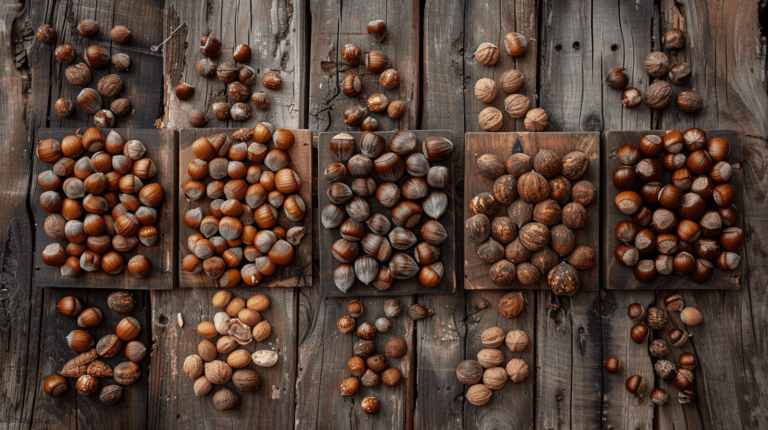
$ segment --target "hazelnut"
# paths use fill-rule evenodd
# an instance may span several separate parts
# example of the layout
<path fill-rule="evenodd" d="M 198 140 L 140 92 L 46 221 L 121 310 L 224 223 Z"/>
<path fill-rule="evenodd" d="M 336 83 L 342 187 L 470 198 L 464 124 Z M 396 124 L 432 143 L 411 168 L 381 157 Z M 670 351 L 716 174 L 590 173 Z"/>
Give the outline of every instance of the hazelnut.
<path fill-rule="evenodd" d="M 624 72 L 625 68 L 614 68 L 608 72 L 604 80 L 605 83 L 612 88 L 617 89 L 621 89 L 625 88 L 628 83 L 629 79 Z M 622 97 L 623 100 L 623 94 Z"/>
<path fill-rule="evenodd" d="M 60 62 L 65 64 L 73 62 L 76 56 L 76 53 L 73 47 L 67 44 L 62 44 L 56 48 L 54 54 L 56 59 Z"/>
<path fill-rule="evenodd" d="M 700 96 L 690 91 L 684 91 L 679 94 L 678 99 L 678 106 L 682 111 L 690 113 L 698 112 L 702 107 L 702 101 Z"/>
<path fill-rule="evenodd" d="M 130 30 L 126 27 L 122 25 L 117 25 L 111 29 L 110 34 L 110 38 L 115 42 L 121 44 L 125 44 L 130 40 L 131 34 Z"/>
<path fill-rule="evenodd" d="M 352 66 L 359 64 L 361 53 L 360 49 L 357 45 L 350 43 L 344 45 L 341 55 L 343 61 Z"/>
<path fill-rule="evenodd" d="M 399 82 L 399 73 L 394 69 L 386 69 L 380 76 L 380 82 L 383 87 L 387 89 L 393 89 L 397 87 Z"/>
<path fill-rule="evenodd" d="M 54 29 L 48 24 L 42 24 L 38 29 L 36 33 L 37 38 L 44 43 L 53 43 L 56 38 L 56 33 Z"/>
<path fill-rule="evenodd" d="M 669 70 L 668 77 L 671 82 L 677 85 L 683 85 L 687 84 L 690 79 L 691 74 L 692 70 L 689 64 L 683 63 L 679 63 L 671 66 Z"/>

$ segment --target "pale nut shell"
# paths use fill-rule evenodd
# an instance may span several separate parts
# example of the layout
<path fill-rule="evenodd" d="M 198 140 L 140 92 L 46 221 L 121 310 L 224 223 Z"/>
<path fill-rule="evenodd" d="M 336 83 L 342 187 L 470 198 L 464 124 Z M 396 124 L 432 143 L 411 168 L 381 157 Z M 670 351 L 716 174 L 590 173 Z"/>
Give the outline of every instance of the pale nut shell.
<path fill-rule="evenodd" d="M 526 349 L 529 343 L 529 339 L 526 333 L 522 330 L 513 330 L 508 332 L 505 339 L 505 342 L 508 349 L 513 352 L 521 352 Z"/>
<path fill-rule="evenodd" d="M 252 361 L 257 365 L 263 367 L 272 367 L 277 363 L 278 359 L 278 353 L 274 351 L 268 350 L 261 350 L 254 352 L 251 356 Z"/>
<path fill-rule="evenodd" d="M 202 375 L 204 368 L 203 360 L 200 356 L 196 354 L 194 354 L 187 356 L 183 364 L 183 371 L 185 375 L 192 379 L 197 379 Z"/>
<path fill-rule="evenodd" d="M 227 334 L 240 344 L 245 345 L 251 343 L 253 340 L 253 335 L 250 328 L 237 318 L 235 318 L 230 320 L 230 326 Z"/>
<path fill-rule="evenodd" d="M 217 332 L 221 335 L 226 335 L 229 331 L 230 327 L 230 323 L 231 317 L 225 312 L 219 312 L 215 314 L 213 322 Z"/>
<path fill-rule="evenodd" d="M 490 348 L 497 348 L 504 342 L 505 338 L 505 334 L 503 330 L 499 327 L 491 327 L 484 330 L 481 334 L 481 341 L 485 347 Z"/>

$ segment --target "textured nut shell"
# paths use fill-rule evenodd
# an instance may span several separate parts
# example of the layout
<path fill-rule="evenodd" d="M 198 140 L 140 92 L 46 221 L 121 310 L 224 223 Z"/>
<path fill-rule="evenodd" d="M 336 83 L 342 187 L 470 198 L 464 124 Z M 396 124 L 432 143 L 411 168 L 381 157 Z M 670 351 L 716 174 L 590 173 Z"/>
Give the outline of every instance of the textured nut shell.
<path fill-rule="evenodd" d="M 270 350 L 260 350 L 255 352 L 251 356 L 251 360 L 257 365 L 263 367 L 270 367 L 274 366 L 277 362 L 279 357 L 277 352 Z"/>

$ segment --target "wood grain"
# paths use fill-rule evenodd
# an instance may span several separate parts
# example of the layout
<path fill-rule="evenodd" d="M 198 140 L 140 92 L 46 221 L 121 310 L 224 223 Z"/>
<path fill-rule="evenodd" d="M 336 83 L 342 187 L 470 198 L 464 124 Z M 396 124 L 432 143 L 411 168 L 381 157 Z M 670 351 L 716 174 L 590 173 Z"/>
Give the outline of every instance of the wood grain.
<path fill-rule="evenodd" d="M 444 270 L 443 281 L 437 287 L 429 289 L 420 284 L 417 275 L 407 280 L 396 280 L 390 289 L 381 291 L 371 286 L 366 286 L 358 279 L 348 292 L 339 291 L 333 280 L 333 270 L 340 263 L 333 255 L 330 248 L 333 243 L 342 237 L 338 229 L 325 229 L 318 218 L 318 226 L 321 246 L 319 250 L 320 264 L 320 279 L 324 297 L 382 296 L 414 294 L 432 294 L 449 293 L 455 291 L 456 281 L 453 264 L 455 248 L 453 238 L 449 236 L 447 240 L 440 245 L 441 253 L 440 260 L 443 264 Z M 319 139 L 318 178 L 322 177 L 326 167 L 331 163 L 337 161 L 330 151 L 330 141 L 337 133 L 320 133 Z M 449 186 L 445 191 L 449 199 L 447 212 L 438 220 L 448 232 L 454 231 L 453 192 Z M 418 140 L 417 152 L 422 152 L 422 142 L 433 135 L 453 139 L 451 131 L 433 131 L 421 130 L 413 132 Z M 319 179 L 318 188 L 318 215 L 330 202 L 327 192 L 331 184 L 323 179 Z M 371 213 L 382 213 L 390 219 L 389 210 L 380 205 L 374 197 L 366 200 L 369 204 Z M 452 168 L 452 158 L 446 161 L 430 162 L 431 166 L 443 166 L 448 168 L 452 179 L 456 177 Z M 420 222 L 410 230 L 417 233 L 421 227 L 429 218 L 425 213 Z M 383 131 L 380 135 L 388 142 L 395 133 Z M 400 188 L 410 175 L 406 174 L 396 183 Z M 362 133 L 350 133 L 358 144 Z M 399 251 L 413 257 L 413 249 Z M 350 186 L 353 179 L 348 175 L 344 182 Z M 372 175 L 378 184 L 385 182 L 376 175 Z M 358 254 L 363 255 L 362 248 Z M 384 152 L 391 152 L 387 148 Z M 393 249 L 393 254 L 398 250 Z"/>
<path fill-rule="evenodd" d="M 485 154 L 495 154 L 505 161 L 511 155 L 518 144 L 523 152 L 532 158 L 542 149 L 552 150 L 562 157 L 570 152 L 578 150 L 589 155 L 589 169 L 582 179 L 590 181 L 599 192 L 600 153 L 599 134 L 593 133 L 468 133 L 465 138 L 469 149 L 465 153 L 465 186 L 464 195 L 470 199 L 482 192 L 492 192 L 493 182 L 480 173 L 476 162 L 479 157 Z M 483 262 L 476 253 L 478 243 L 471 240 L 465 230 L 464 237 L 465 243 L 470 244 L 465 255 L 465 275 L 464 280 L 466 289 L 550 289 L 547 281 L 546 274 L 542 274 L 539 282 L 530 286 L 521 284 L 517 280 L 509 286 L 498 286 L 487 278 L 491 265 Z M 574 232 L 576 237 L 576 244 L 590 246 L 597 254 L 600 247 L 597 234 L 600 222 L 599 204 L 593 204 L 587 207 L 588 221 L 587 227 Z M 596 290 L 598 286 L 598 267 L 594 266 L 591 270 L 581 271 L 581 290 Z M 465 220 L 472 216 L 467 203 L 463 210 Z M 506 206 L 500 206 L 496 214 L 507 214 Z"/>
<path fill-rule="evenodd" d="M 628 144 L 637 145 L 644 134 L 663 135 L 665 131 L 628 131 L 626 132 L 604 132 L 604 141 L 605 149 L 602 155 L 606 181 L 604 194 L 605 220 L 603 224 L 605 243 L 601 250 L 601 267 L 605 272 L 606 288 L 613 289 L 731 289 L 738 289 L 740 286 L 744 264 L 740 264 L 736 269 L 728 271 L 715 268 L 711 279 L 703 284 L 696 283 L 689 277 L 676 273 L 666 276 L 658 276 L 648 283 L 639 282 L 632 274 L 632 268 L 624 266 L 613 257 L 613 251 L 620 242 L 613 232 L 617 222 L 631 218 L 619 212 L 614 203 L 615 198 L 619 191 L 611 182 L 612 174 L 621 164 L 614 154 L 620 148 Z M 727 161 L 731 163 L 742 162 L 742 136 L 740 132 L 712 130 L 705 130 L 708 139 L 717 138 L 725 138 L 731 145 L 731 153 Z M 744 190 L 743 174 L 740 169 L 735 169 L 729 182 L 737 190 Z M 744 206 L 741 192 L 738 191 L 734 205 L 741 211 Z M 742 214 L 735 225 L 743 227 Z M 736 251 L 740 256 L 744 257 L 744 247 Z"/>
<path fill-rule="evenodd" d="M 158 221 L 157 226 L 159 237 L 155 245 L 150 247 L 140 244 L 131 251 L 122 253 L 126 265 L 132 256 L 142 254 L 149 260 L 152 270 L 147 278 L 137 279 L 130 275 L 126 269 L 117 275 L 109 275 L 100 270 L 95 272 L 84 272 L 76 277 L 62 277 L 58 267 L 47 266 L 41 259 L 42 252 L 48 244 L 58 242 L 48 237 L 42 228 L 36 229 L 36 249 L 34 285 L 38 287 L 67 288 L 102 288 L 106 285 L 124 289 L 170 289 L 175 287 L 175 274 L 178 261 L 174 260 L 176 239 L 176 215 L 175 204 L 178 187 L 175 175 L 177 159 L 177 136 L 175 131 L 150 129 L 143 130 L 133 129 L 105 129 L 101 132 L 106 136 L 112 130 L 120 134 L 124 141 L 139 140 L 147 147 L 145 156 L 151 158 L 157 169 L 157 175 L 144 183 L 159 183 L 165 192 L 162 206 L 158 208 Z M 42 209 L 38 201 L 42 191 L 35 180 L 32 190 L 29 203 L 33 209 L 37 225 L 42 226 L 50 214 Z M 75 134 L 77 129 L 39 129 L 35 137 L 36 144 L 47 137 L 61 141 L 65 136 Z M 34 161 L 34 175 L 51 169 L 52 165 L 41 161 L 35 156 Z M 65 248 L 68 241 L 59 241 Z M 79 157 L 93 155 L 87 153 Z"/>
<path fill-rule="evenodd" d="M 311 180 L 311 134 L 305 130 L 291 130 L 295 137 L 295 144 L 288 152 L 293 163 L 289 166 L 299 175 L 301 181 L 299 192 L 306 205 L 305 216 L 301 222 L 294 222 L 287 218 L 282 208 L 278 208 L 278 224 L 287 230 L 295 226 L 304 226 L 307 232 L 295 252 L 296 256 L 291 265 L 281 267 L 278 274 L 262 280 L 260 286 L 267 287 L 303 287 L 311 284 L 311 246 L 312 224 L 310 220 L 312 211 Z M 191 179 L 188 172 L 188 165 L 196 158 L 192 150 L 192 143 L 200 137 L 210 138 L 222 133 L 230 134 L 235 130 L 229 129 L 184 129 L 180 135 L 178 175 L 180 187 Z M 187 238 L 199 230 L 190 228 L 184 221 L 185 214 L 192 209 L 201 208 L 205 215 L 210 215 L 209 206 L 213 199 L 206 196 L 196 201 L 189 201 L 181 191 L 178 196 L 178 226 L 179 230 L 178 249 L 178 258 L 180 262 L 190 252 L 187 248 Z M 209 277 L 203 272 L 194 274 L 184 270 L 180 263 L 178 269 L 180 284 L 184 288 L 207 287 L 218 287 L 217 280 Z M 209 175 L 203 181 L 206 185 L 213 180 Z M 274 150 L 274 144 L 270 143 L 269 148 Z M 243 281 L 239 286 L 246 286 Z"/>

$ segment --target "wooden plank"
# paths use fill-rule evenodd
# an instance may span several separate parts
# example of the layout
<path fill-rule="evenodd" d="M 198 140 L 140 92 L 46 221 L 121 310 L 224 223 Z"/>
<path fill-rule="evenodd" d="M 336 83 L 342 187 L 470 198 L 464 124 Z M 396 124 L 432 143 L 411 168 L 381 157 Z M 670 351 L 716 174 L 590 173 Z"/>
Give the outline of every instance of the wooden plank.
<path fill-rule="evenodd" d="M 328 3 L 311 0 L 309 6 L 312 17 L 311 38 L 313 42 L 309 70 L 309 127 L 312 131 L 359 130 L 357 126 L 352 127 L 345 125 L 342 111 L 347 107 L 355 105 L 365 106 L 368 97 L 373 94 L 384 94 L 390 101 L 401 100 L 406 103 L 406 113 L 398 120 L 391 119 L 385 112 L 368 114 L 379 121 L 381 131 L 416 128 L 421 95 L 419 77 L 420 5 L 418 1 L 410 1 L 402 3 L 384 3 L 371 0 L 344 3 L 340 0 Z M 365 65 L 364 58 L 367 51 L 382 51 L 389 59 L 389 66 L 399 71 L 399 85 L 391 90 L 384 89 L 379 82 L 379 73 L 370 72 Z M 342 83 L 345 76 L 350 73 L 358 75 L 362 84 L 362 92 L 354 98 L 349 98 L 342 93 Z M 360 48 L 362 55 L 359 65 L 351 66 L 341 61 L 341 49 L 348 43 L 354 43 Z M 387 37 L 381 42 L 377 42 L 367 34 L 367 23 L 377 19 L 383 19 L 387 25 Z"/>
<path fill-rule="evenodd" d="M 212 321 L 215 314 L 222 310 L 212 307 L 211 299 L 217 290 L 210 288 L 180 289 L 153 294 L 152 323 L 155 359 L 151 362 L 149 387 L 150 395 L 148 418 L 148 428 L 217 427 L 227 424 L 251 428 L 288 428 L 293 426 L 296 350 L 295 333 L 297 308 L 293 289 L 238 287 L 229 290 L 233 296 L 246 300 L 254 294 L 266 294 L 271 300 L 270 308 L 261 313 L 263 319 L 269 322 L 272 328 L 271 335 L 264 341 L 251 343 L 241 348 L 253 353 L 258 350 L 271 350 L 278 353 L 278 361 L 272 368 L 261 368 L 251 362 L 246 368 L 256 371 L 260 378 L 260 386 L 255 392 L 245 393 L 236 389 L 231 381 L 223 386 L 217 386 L 205 397 L 196 397 L 193 390 L 193 380 L 184 375 L 182 370 L 184 361 L 188 355 L 197 353 L 198 343 L 203 340 L 196 332 L 196 326 L 203 321 Z M 213 405 L 213 394 L 223 387 L 230 389 L 240 397 L 240 405 L 236 409 L 224 412 L 217 411 Z M 185 324 L 181 328 L 177 322 L 179 313 Z M 219 360 L 226 360 L 226 356 L 220 353 Z"/>
<path fill-rule="evenodd" d="M 694 294 L 683 293 L 686 303 L 692 304 L 702 312 L 705 323 L 691 330 L 696 332 L 691 342 L 701 365 L 695 370 L 697 405 L 706 428 L 751 428 L 768 418 L 765 408 L 768 404 L 763 387 L 768 377 L 768 367 L 761 358 L 768 350 L 758 339 L 768 329 L 763 318 L 768 302 L 760 287 L 768 283 L 768 276 L 763 249 L 768 237 L 765 212 L 767 202 L 765 192 L 768 187 L 766 145 L 768 134 L 768 98 L 764 91 L 754 91 L 764 82 L 765 58 L 754 54 L 761 49 L 755 4 L 733 4 L 726 7 L 714 2 L 679 5 L 662 1 L 660 5 L 665 31 L 675 25 L 686 29 L 686 54 L 693 70 L 690 87 L 702 97 L 704 109 L 693 117 L 696 127 L 739 130 L 744 134 L 742 167 L 744 175 L 743 207 L 741 211 L 746 239 L 743 275 L 741 281 L 742 288 L 736 291 L 698 291 Z M 674 129 L 678 118 L 662 116 L 658 128 Z M 733 31 L 726 30 L 737 23 L 741 24 Z"/>
<path fill-rule="evenodd" d="M 541 149 L 548 149 L 557 152 L 561 157 L 572 151 L 582 151 L 589 155 L 589 170 L 581 179 L 587 180 L 594 184 L 599 194 L 600 186 L 599 179 L 600 161 L 599 135 L 595 133 L 504 133 L 500 134 L 478 133 L 470 133 L 466 135 L 468 149 L 465 153 L 465 186 L 464 195 L 469 199 L 483 192 L 492 192 L 493 181 L 482 175 L 475 161 L 484 154 L 495 154 L 505 161 L 515 151 L 515 147 L 519 144 L 522 152 L 533 158 Z M 465 289 L 550 289 L 544 273 L 537 284 L 525 285 L 516 280 L 513 284 L 504 287 L 496 285 L 488 279 L 488 272 L 491 266 L 480 259 L 476 251 L 478 244 L 471 240 L 466 230 L 463 235 L 465 243 L 471 243 L 465 255 Z M 599 252 L 598 232 L 600 220 L 599 204 L 593 204 L 587 207 L 588 221 L 587 227 L 574 232 L 577 246 L 586 245 Z M 581 271 L 581 290 L 594 290 L 598 288 L 598 267 L 594 266 L 591 270 Z M 501 205 L 496 213 L 506 215 L 508 206 Z M 467 203 L 464 209 L 465 220 L 472 216 Z"/>
<path fill-rule="evenodd" d="M 373 340 L 376 352 L 385 355 L 384 346 L 389 339 L 399 337 L 407 342 L 408 353 L 400 359 L 387 357 L 390 366 L 401 370 L 403 378 L 401 384 L 396 387 L 379 386 L 373 387 L 361 386 L 357 393 L 351 396 L 341 396 L 339 389 L 342 381 L 351 376 L 346 364 L 353 355 L 353 346 L 360 340 L 355 333 L 345 334 L 338 331 L 336 323 L 339 318 L 347 314 L 347 299 L 329 297 L 314 321 L 300 333 L 299 359 L 296 386 L 297 393 L 295 427 L 301 428 L 348 429 L 373 429 L 384 428 L 395 429 L 412 428 L 407 409 L 413 404 L 413 388 L 416 376 L 414 366 L 415 354 L 413 339 L 415 324 L 407 315 L 407 308 L 414 303 L 412 296 L 400 297 L 405 309 L 400 316 L 391 319 L 394 327 L 387 333 L 377 333 Z M 359 298 L 365 311 L 357 320 L 358 326 L 364 322 L 374 323 L 377 319 L 384 316 L 384 304 L 388 298 L 380 297 Z M 379 411 L 372 415 L 365 414 L 359 406 L 362 399 L 369 396 L 377 397 L 380 401 Z M 300 290 L 302 295 L 318 288 Z M 306 306 L 303 299 L 300 307 Z"/>
<path fill-rule="evenodd" d="M 291 265 L 281 267 L 279 273 L 261 281 L 261 285 L 265 287 L 300 287 L 311 285 L 311 243 L 307 239 L 311 237 L 312 225 L 310 220 L 312 204 L 311 187 L 311 133 L 305 130 L 292 130 L 296 139 L 293 147 L 287 152 L 291 157 L 292 163 L 289 167 L 299 174 L 301 181 L 299 192 L 306 205 L 305 217 L 300 223 L 289 220 L 282 208 L 278 208 L 278 225 L 282 226 L 286 231 L 295 226 L 302 226 L 306 228 L 305 239 L 299 244 L 294 261 Z M 225 133 L 231 135 L 233 129 L 186 129 L 181 132 L 179 151 L 179 184 L 184 185 L 191 179 L 188 172 L 188 165 L 196 158 L 192 150 L 192 143 L 200 137 L 212 138 L 218 134 Z M 207 196 L 195 201 L 189 201 L 183 193 L 178 194 L 179 231 L 178 256 L 180 262 L 190 252 L 186 245 L 188 237 L 195 233 L 198 229 L 191 229 L 184 221 L 185 214 L 192 209 L 201 208 L 205 215 L 210 215 L 210 204 L 213 200 Z M 209 277 L 203 271 L 196 274 L 185 271 L 180 263 L 178 270 L 181 286 L 186 288 L 219 286 L 217 280 Z M 206 185 L 214 180 L 208 175 L 203 181 Z M 270 142 L 269 148 L 274 150 L 274 143 Z M 239 286 L 246 286 L 243 281 Z M 243 265 L 248 264 L 244 258 Z"/>
<path fill-rule="evenodd" d="M 76 277 L 62 277 L 58 267 L 52 267 L 43 263 L 41 256 L 45 247 L 56 241 L 47 236 L 42 227 L 36 229 L 35 287 L 69 288 L 102 288 L 106 285 L 124 289 L 173 289 L 177 262 L 173 257 L 176 253 L 173 248 L 177 241 L 175 237 L 175 227 L 176 213 L 174 204 L 177 198 L 178 185 L 172 172 L 177 170 L 177 149 L 176 132 L 171 130 L 105 129 L 101 132 L 106 136 L 111 130 L 119 133 L 125 141 L 140 140 L 148 148 L 145 156 L 151 158 L 157 169 L 156 177 L 143 181 L 145 185 L 149 183 L 160 183 L 164 192 L 164 198 L 158 214 L 159 222 L 157 226 L 159 237 L 156 244 L 150 247 L 140 244 L 132 250 L 122 254 L 126 265 L 132 256 L 140 254 L 146 256 L 150 263 L 152 270 L 149 276 L 143 279 L 136 279 L 125 270 L 116 276 L 109 275 L 102 271 L 89 273 L 85 272 Z M 29 204 L 33 208 L 35 220 L 38 226 L 42 226 L 50 214 L 42 209 L 38 201 L 42 191 L 36 182 L 30 194 Z M 75 134 L 77 129 L 39 129 L 35 137 L 36 144 L 47 137 L 61 141 L 65 136 Z M 51 164 L 41 162 L 38 158 L 34 156 L 34 169 L 35 175 L 52 168 Z M 89 152 L 76 158 L 93 156 Z M 57 241 L 66 247 L 68 241 Z"/>
<path fill-rule="evenodd" d="M 518 384 L 508 380 L 502 389 L 493 391 L 493 395 L 489 402 L 482 406 L 475 406 L 465 401 L 464 424 L 466 428 L 482 427 L 493 424 L 497 428 L 534 428 L 535 410 L 532 406 L 537 392 L 535 388 L 536 376 L 539 370 L 535 362 L 535 355 L 537 340 L 532 336 L 535 331 L 535 322 L 534 315 L 536 311 L 533 291 L 524 291 L 524 296 L 528 302 L 522 314 L 514 319 L 505 319 L 499 313 L 497 307 L 500 300 L 508 291 L 467 291 L 468 303 L 475 303 L 479 300 L 486 300 L 491 306 L 479 311 L 471 311 L 470 305 L 467 306 L 466 349 L 465 359 L 477 359 L 477 353 L 484 348 L 480 338 L 483 331 L 492 327 L 498 327 L 507 333 L 512 330 L 523 330 L 529 337 L 529 346 L 521 352 L 511 352 L 504 343 L 498 349 L 504 352 L 505 359 L 504 366 L 513 358 L 523 359 L 529 367 L 530 375 Z M 464 387 L 466 391 L 470 387 Z"/>
<path fill-rule="evenodd" d="M 193 109 L 199 109 L 207 113 L 209 127 L 253 127 L 260 121 L 271 121 L 277 128 L 298 129 L 303 116 L 305 80 L 303 76 L 304 71 L 304 7 L 284 0 L 273 0 L 218 2 L 207 4 L 172 0 L 167 3 L 163 31 L 164 38 L 181 26 L 164 48 L 165 105 L 164 127 L 178 129 L 189 127 L 188 114 Z M 270 99 L 270 107 L 264 111 L 255 110 L 249 99 L 246 103 L 252 110 L 248 120 L 240 122 L 230 120 L 220 121 L 213 116 L 210 107 L 212 103 L 222 101 L 231 105 L 235 102 L 227 97 L 226 85 L 216 78 L 202 78 L 196 70 L 197 61 L 205 58 L 200 50 L 200 38 L 211 33 L 222 42 L 220 57 L 215 61 L 218 65 L 228 61 L 239 66 L 232 58 L 235 47 L 245 42 L 251 47 L 252 55 L 248 65 L 258 73 L 257 83 L 251 86 L 253 92 L 260 91 L 267 93 Z M 282 88 L 276 90 L 265 89 L 260 81 L 264 73 L 270 70 L 279 71 L 283 80 Z M 189 101 L 181 101 L 175 95 L 173 89 L 180 81 L 195 86 L 195 94 Z"/>
<path fill-rule="evenodd" d="M 658 276 L 649 283 L 640 282 L 632 274 L 632 269 L 622 265 L 613 257 L 613 251 L 620 242 L 613 233 L 613 229 L 619 221 L 631 218 L 618 211 L 614 203 L 615 198 L 619 191 L 610 183 L 614 171 L 622 165 L 614 155 L 618 149 L 628 144 L 637 145 L 644 134 L 663 135 L 665 131 L 629 131 L 625 132 L 608 132 L 604 134 L 606 147 L 603 156 L 606 178 L 606 188 L 603 194 L 606 218 L 603 226 L 604 230 L 605 244 L 601 251 L 602 266 L 606 277 L 606 288 L 617 289 L 738 289 L 743 269 L 743 264 L 730 272 L 716 268 L 711 279 L 703 284 L 696 283 L 689 277 L 677 273 L 667 276 Z M 731 153 L 727 161 L 731 163 L 739 163 L 742 158 L 742 133 L 730 131 L 705 130 L 708 139 L 719 137 L 727 140 L 731 145 Z M 744 189 L 743 173 L 736 169 L 728 182 L 738 190 Z M 740 211 L 743 206 L 742 195 L 738 192 L 735 205 Z M 643 254 L 640 258 L 655 258 L 654 254 Z M 743 226 L 742 216 L 736 221 L 739 227 Z M 736 252 L 743 257 L 744 247 Z M 717 208 L 710 200 L 709 207 Z M 640 189 L 640 182 L 635 189 Z"/>
<path fill-rule="evenodd" d="M 340 263 L 331 252 L 330 245 L 342 237 L 338 229 L 325 229 L 318 218 L 318 226 L 321 246 L 319 250 L 320 260 L 320 279 L 324 297 L 351 297 L 373 295 L 378 296 L 385 295 L 430 294 L 449 293 L 455 290 L 456 280 L 453 266 L 455 247 L 453 238 L 449 236 L 447 240 L 440 245 L 441 253 L 440 261 L 443 262 L 444 272 L 442 284 L 434 288 L 426 289 L 418 280 L 418 276 L 405 280 L 396 280 L 390 289 L 383 291 L 378 290 L 371 286 L 365 286 L 359 279 L 346 294 L 336 287 L 333 280 L 333 270 Z M 320 133 L 319 140 L 318 177 L 322 176 L 326 167 L 336 160 L 330 150 L 330 142 L 336 133 Z M 449 187 L 445 191 L 448 196 L 448 211 L 438 220 L 448 232 L 454 231 L 453 192 Z M 323 179 L 318 182 L 318 206 L 319 214 L 331 202 L 327 194 L 331 184 Z M 422 130 L 414 132 L 418 142 L 417 152 L 421 152 L 423 141 L 432 136 L 438 136 L 453 139 L 451 131 L 430 131 Z M 390 219 L 389 210 L 380 205 L 375 198 L 367 198 L 371 214 L 382 213 Z M 451 173 L 451 179 L 455 177 L 452 167 L 452 158 L 437 162 L 430 162 L 430 166 L 440 166 L 447 167 Z M 423 224 L 430 219 L 425 213 L 418 224 L 409 230 L 417 233 Z M 388 142 L 394 134 L 393 132 L 383 132 L 379 134 Z M 396 183 L 399 187 L 411 176 L 406 174 Z M 393 248 L 392 253 L 401 252 L 413 257 L 413 250 L 398 251 Z M 361 133 L 352 133 L 354 140 L 359 143 Z M 353 178 L 348 174 L 344 183 L 351 185 Z M 376 175 L 372 176 L 378 184 L 386 182 Z M 363 255 L 363 250 L 359 249 L 358 255 Z"/>
<path fill-rule="evenodd" d="M 474 303 L 468 303 L 469 311 L 465 308 L 465 291 L 461 287 L 454 294 L 421 296 L 416 299 L 426 307 L 435 311 L 433 318 L 416 323 L 416 364 L 417 372 L 416 389 L 419 394 L 416 398 L 413 424 L 414 428 L 429 428 L 439 423 L 443 429 L 459 429 L 464 427 L 464 395 L 466 388 L 456 380 L 455 366 L 465 358 L 466 315 L 474 311 Z M 423 48 L 423 99 L 420 129 L 450 129 L 453 133 L 455 147 L 453 157 L 454 182 L 454 213 L 461 214 L 463 205 L 464 101 L 464 13 L 466 5 L 465 0 L 439 1 L 428 0 L 424 3 L 422 44 Z M 460 261 L 463 250 L 463 222 L 455 222 L 454 232 L 456 255 L 454 261 Z M 454 263 L 458 285 L 463 283 L 463 266 Z"/>

